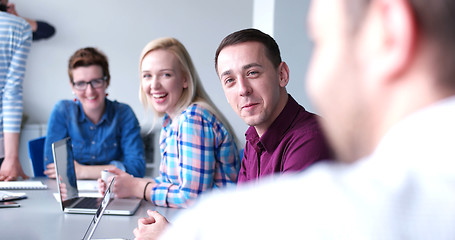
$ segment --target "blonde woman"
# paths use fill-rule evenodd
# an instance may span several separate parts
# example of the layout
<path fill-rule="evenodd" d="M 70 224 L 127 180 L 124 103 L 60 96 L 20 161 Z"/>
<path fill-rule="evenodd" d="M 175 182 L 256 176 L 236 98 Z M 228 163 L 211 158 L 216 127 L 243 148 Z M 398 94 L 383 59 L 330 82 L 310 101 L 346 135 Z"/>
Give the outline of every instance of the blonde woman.
<path fill-rule="evenodd" d="M 114 190 L 117 197 L 129 197 L 133 196 L 150 201 L 158 206 L 171 207 L 186 207 L 200 194 L 208 190 L 232 185 L 236 183 L 240 166 L 240 158 L 236 144 L 236 139 L 232 129 L 224 117 L 212 102 L 202 87 L 201 82 L 190 57 L 184 46 L 177 40 L 173 38 L 161 38 L 150 42 L 143 49 L 140 60 L 140 68 L 141 80 L 139 97 L 145 108 L 153 111 L 155 118 L 163 117 L 160 139 L 160 150 L 161 156 L 160 175 L 153 179 L 144 179 L 136 178 L 115 168 L 109 171 L 117 175 Z M 101 192 L 104 192 L 104 183 L 99 179 Z"/>

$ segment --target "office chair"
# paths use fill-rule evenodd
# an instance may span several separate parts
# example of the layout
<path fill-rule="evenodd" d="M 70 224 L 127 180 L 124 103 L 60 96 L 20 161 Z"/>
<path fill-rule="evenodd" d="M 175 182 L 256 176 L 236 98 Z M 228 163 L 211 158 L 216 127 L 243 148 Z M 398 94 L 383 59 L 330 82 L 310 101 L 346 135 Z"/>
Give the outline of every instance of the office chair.
<path fill-rule="evenodd" d="M 45 137 L 38 137 L 40 138 L 33 139 L 28 142 L 29 156 L 32 162 L 33 170 L 35 178 L 36 177 L 44 177 L 44 147 Z"/>

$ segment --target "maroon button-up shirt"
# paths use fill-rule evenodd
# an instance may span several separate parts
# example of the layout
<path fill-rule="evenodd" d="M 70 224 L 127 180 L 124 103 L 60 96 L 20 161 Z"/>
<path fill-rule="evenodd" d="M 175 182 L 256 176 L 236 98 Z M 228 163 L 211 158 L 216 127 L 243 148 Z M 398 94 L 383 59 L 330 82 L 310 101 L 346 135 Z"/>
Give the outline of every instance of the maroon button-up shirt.
<path fill-rule="evenodd" d="M 317 120 L 320 117 L 312 113 L 308 112 L 301 106 L 289 95 L 288 101 L 283 110 L 271 125 L 261 138 L 252 125 L 246 132 L 246 144 L 239 175 L 238 182 L 244 182 L 276 173 L 294 172 L 303 170 L 316 161 L 330 158 L 331 154 L 330 150 Z"/>

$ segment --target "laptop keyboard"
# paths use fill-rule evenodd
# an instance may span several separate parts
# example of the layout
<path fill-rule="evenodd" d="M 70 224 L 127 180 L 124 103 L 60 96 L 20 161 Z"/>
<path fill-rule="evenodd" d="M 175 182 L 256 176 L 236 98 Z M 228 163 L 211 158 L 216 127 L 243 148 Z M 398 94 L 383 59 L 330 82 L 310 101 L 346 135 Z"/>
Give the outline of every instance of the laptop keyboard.
<path fill-rule="evenodd" d="M 83 198 L 82 200 L 77 203 L 77 204 L 72 207 L 74 208 L 86 208 L 97 209 L 99 206 L 101 199 L 95 198 Z"/>

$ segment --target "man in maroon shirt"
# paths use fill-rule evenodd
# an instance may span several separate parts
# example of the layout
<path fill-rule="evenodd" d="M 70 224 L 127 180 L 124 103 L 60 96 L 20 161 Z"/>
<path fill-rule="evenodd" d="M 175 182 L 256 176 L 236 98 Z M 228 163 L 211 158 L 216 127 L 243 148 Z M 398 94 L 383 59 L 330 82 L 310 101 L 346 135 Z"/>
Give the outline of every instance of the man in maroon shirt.
<path fill-rule="evenodd" d="M 316 161 L 330 157 L 330 152 L 318 122 L 318 116 L 308 112 L 301 106 L 287 93 L 286 89 L 289 79 L 289 69 L 286 63 L 281 60 L 279 47 L 272 37 L 256 29 L 245 29 L 228 35 L 220 44 L 216 52 L 215 63 L 216 70 L 220 79 L 227 99 L 233 109 L 250 127 L 246 133 L 246 144 L 238 181 L 243 182 L 278 173 L 301 171 Z"/>

